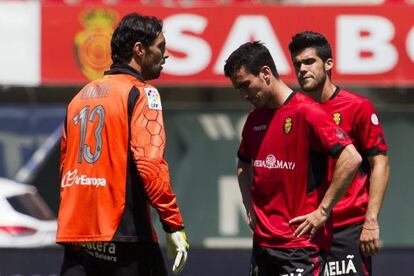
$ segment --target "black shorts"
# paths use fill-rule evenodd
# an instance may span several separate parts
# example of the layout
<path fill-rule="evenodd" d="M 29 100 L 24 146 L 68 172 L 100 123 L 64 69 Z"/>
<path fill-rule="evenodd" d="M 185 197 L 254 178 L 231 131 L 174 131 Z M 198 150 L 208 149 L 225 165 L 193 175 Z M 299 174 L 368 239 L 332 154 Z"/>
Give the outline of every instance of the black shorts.
<path fill-rule="evenodd" d="M 90 276 L 99 275 L 109 275 L 113 276 L 130 275 L 145 276 L 149 275 L 160 276 L 164 276 L 168 275 L 160 248 L 158 243 L 138 243 L 116 242 L 95 242 L 91 243 L 85 243 L 65 244 L 64 258 L 60 275 L 69 276 L 79 276 L 86 275 Z"/>
<path fill-rule="evenodd" d="M 268 248 L 255 245 L 254 244 L 251 262 L 250 276 L 273 276 L 277 275 L 284 276 L 298 275 L 307 276 L 316 276 L 323 275 L 323 270 L 325 263 L 325 255 L 324 253 L 313 248 L 288 248 L 284 249 L 280 248 Z"/>
<path fill-rule="evenodd" d="M 367 257 L 361 254 L 360 249 L 360 236 L 362 228 L 362 225 L 352 225 L 336 229 L 335 230 L 331 249 L 327 256 L 327 260 L 326 269 L 330 275 L 344 275 L 348 276 L 352 275 L 363 276 L 371 275 L 372 271 L 371 266 L 371 257 Z"/>

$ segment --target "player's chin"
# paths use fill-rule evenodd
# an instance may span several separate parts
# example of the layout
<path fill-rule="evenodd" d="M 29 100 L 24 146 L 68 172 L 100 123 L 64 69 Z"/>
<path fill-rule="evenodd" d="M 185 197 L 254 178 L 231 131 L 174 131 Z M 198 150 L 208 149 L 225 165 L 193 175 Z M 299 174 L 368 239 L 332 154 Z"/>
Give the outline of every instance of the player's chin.
<path fill-rule="evenodd" d="M 251 104 L 256 108 L 260 108 L 264 105 L 259 101 L 251 101 Z"/>
<path fill-rule="evenodd" d="M 161 73 L 161 70 L 157 70 L 157 71 L 152 72 L 145 77 L 146 80 L 151 80 L 159 78 Z"/>
<path fill-rule="evenodd" d="M 299 84 L 304 91 L 304 89 L 308 89 L 315 84 L 314 83 L 314 82 L 312 78 L 302 78 L 298 79 Z"/>
<path fill-rule="evenodd" d="M 157 78 L 160 76 L 162 69 L 163 71 L 163 67 L 161 64 L 157 69 L 156 67 L 155 74 Z"/>
<path fill-rule="evenodd" d="M 308 82 L 310 83 L 305 83 L 301 84 L 301 87 L 304 92 L 311 92 L 315 89 L 316 85 L 313 84 L 315 83 Z"/>

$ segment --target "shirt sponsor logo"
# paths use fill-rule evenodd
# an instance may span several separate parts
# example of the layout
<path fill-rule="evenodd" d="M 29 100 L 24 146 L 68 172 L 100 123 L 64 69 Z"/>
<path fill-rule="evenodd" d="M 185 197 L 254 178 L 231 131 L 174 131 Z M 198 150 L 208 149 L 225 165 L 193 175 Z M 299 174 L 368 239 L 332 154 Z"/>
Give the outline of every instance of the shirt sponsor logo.
<path fill-rule="evenodd" d="M 290 133 L 292 129 L 292 119 L 289 115 L 288 117 L 286 117 L 284 125 L 284 132 L 286 135 Z"/>
<path fill-rule="evenodd" d="M 90 186 L 100 186 L 105 187 L 106 185 L 106 179 L 104 178 L 90 177 L 84 174 L 80 175 L 77 174 L 77 169 L 73 170 L 75 171 L 70 171 L 70 170 L 64 175 L 61 181 L 61 187 L 63 188 L 67 188 L 73 185 L 73 184 L 77 185 Z"/>
<path fill-rule="evenodd" d="M 257 125 L 259 126 L 254 126 L 253 129 L 253 131 L 262 131 L 267 129 L 267 125 Z"/>
<path fill-rule="evenodd" d="M 325 268 L 324 276 L 348 275 L 356 275 L 357 271 L 353 262 L 354 256 L 355 255 L 348 255 L 347 254 L 346 259 L 335 261 L 333 261 L 326 263 Z"/>
<path fill-rule="evenodd" d="M 161 101 L 161 99 L 157 89 L 153 88 L 144 88 L 148 101 L 148 105 L 150 109 L 161 110 L 162 110 Z"/>
<path fill-rule="evenodd" d="M 374 125 L 378 125 L 379 124 L 379 120 L 376 114 L 372 114 L 371 117 L 371 121 Z"/>
<path fill-rule="evenodd" d="M 332 114 L 333 118 L 333 119 L 338 126 L 340 124 L 342 120 L 341 117 L 341 113 L 337 112 L 336 112 Z"/>
<path fill-rule="evenodd" d="M 275 156 L 273 154 L 269 154 L 266 158 L 266 160 L 254 160 L 253 163 L 253 167 L 260 168 L 275 169 L 279 169 L 294 170 L 295 166 L 295 162 L 290 162 L 281 160 L 277 160 Z"/>

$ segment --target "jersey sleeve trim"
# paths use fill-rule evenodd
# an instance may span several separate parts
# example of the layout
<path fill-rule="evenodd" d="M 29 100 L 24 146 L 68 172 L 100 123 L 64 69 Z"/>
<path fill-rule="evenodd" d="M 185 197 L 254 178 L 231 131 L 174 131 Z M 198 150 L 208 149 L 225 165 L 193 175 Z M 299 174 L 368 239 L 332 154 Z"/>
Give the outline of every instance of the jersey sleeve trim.
<path fill-rule="evenodd" d="M 168 233 L 172 233 L 174 232 L 183 230 L 186 227 L 183 225 L 179 227 L 174 227 L 174 228 L 169 226 L 169 225 L 162 223 L 163 230 Z"/>
<path fill-rule="evenodd" d="M 338 158 L 343 149 L 344 149 L 346 145 L 340 144 L 341 143 L 336 143 L 329 151 L 329 155 L 336 159 L 337 158 Z"/>
<path fill-rule="evenodd" d="M 363 155 L 369 157 L 375 156 L 381 154 L 383 154 L 387 152 L 386 150 L 382 150 L 377 146 L 375 146 L 363 152 Z"/>

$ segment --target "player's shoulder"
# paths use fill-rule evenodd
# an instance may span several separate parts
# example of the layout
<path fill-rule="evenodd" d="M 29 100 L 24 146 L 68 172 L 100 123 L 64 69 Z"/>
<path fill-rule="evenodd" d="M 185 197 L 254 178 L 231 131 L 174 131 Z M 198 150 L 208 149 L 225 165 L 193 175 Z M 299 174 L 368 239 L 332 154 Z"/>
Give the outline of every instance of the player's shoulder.
<path fill-rule="evenodd" d="M 322 110 L 321 105 L 309 96 L 304 94 L 303 92 L 296 92 L 296 94 L 292 97 L 291 102 L 291 104 L 295 106 L 298 111 L 306 112 L 310 112 L 313 110 Z"/>
<path fill-rule="evenodd" d="M 355 92 L 341 88 L 336 98 L 348 101 L 351 101 L 356 104 L 359 105 L 370 103 L 370 100 L 367 98 Z"/>
<path fill-rule="evenodd" d="M 263 117 L 263 116 L 265 109 L 266 108 L 263 107 L 259 108 L 253 108 L 248 111 L 247 116 L 246 122 L 247 122 Z"/>
<path fill-rule="evenodd" d="M 86 99 L 101 98 L 107 95 L 111 87 L 111 85 L 107 83 L 103 77 L 95 80 L 91 81 L 84 85 L 72 99 L 72 100 L 69 102 L 74 103 L 81 99 Z"/>
<path fill-rule="evenodd" d="M 248 111 L 247 116 L 245 123 L 245 125 L 257 124 L 257 122 L 265 121 L 274 116 L 274 114 L 275 110 L 267 108 L 268 107 L 260 107 L 258 108 L 254 107 Z"/>
<path fill-rule="evenodd" d="M 291 97 L 290 102 L 293 104 L 302 104 L 306 105 L 311 104 L 309 105 L 318 104 L 317 102 L 303 92 L 299 91 L 294 91 L 292 95 L 289 97 Z"/>

